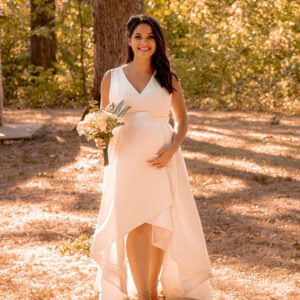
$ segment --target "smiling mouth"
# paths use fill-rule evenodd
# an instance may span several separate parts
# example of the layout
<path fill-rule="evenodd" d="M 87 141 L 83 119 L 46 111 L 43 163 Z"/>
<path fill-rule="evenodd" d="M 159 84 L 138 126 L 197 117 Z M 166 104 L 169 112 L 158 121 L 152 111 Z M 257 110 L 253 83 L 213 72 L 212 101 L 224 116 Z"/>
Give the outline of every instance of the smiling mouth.
<path fill-rule="evenodd" d="M 151 50 L 151 48 L 139 48 L 137 49 L 143 52 L 146 52 Z"/>

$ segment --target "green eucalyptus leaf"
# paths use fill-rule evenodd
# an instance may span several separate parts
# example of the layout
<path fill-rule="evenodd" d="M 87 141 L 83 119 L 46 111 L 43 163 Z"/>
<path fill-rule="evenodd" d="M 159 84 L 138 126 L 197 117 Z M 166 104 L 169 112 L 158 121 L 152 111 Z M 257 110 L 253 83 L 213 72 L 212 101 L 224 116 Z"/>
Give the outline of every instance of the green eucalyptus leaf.
<path fill-rule="evenodd" d="M 131 107 L 129 107 L 131 106 L 127 107 L 120 112 L 117 116 L 119 117 L 123 117 L 125 114 Z"/>
<path fill-rule="evenodd" d="M 114 103 L 112 103 L 108 105 L 106 109 L 106 111 L 111 112 L 109 113 L 113 113 L 115 109 Z"/>
<path fill-rule="evenodd" d="M 114 114 L 116 114 L 117 115 L 120 111 L 124 103 L 124 100 L 123 100 L 120 102 L 119 103 L 116 108 L 114 112 Z"/>

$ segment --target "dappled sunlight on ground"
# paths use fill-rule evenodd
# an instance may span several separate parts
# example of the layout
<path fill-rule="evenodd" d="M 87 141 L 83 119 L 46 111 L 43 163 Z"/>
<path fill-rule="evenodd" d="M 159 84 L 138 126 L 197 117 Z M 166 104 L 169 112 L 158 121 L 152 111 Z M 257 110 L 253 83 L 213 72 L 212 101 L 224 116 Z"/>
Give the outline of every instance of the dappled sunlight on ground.
<path fill-rule="evenodd" d="M 279 124 L 271 125 L 270 121 L 273 115 L 262 113 L 222 112 L 202 112 L 190 111 L 189 132 L 182 147 L 188 170 L 191 186 L 201 218 L 214 273 L 212 281 L 215 299 L 220 300 L 243 299 L 282 299 L 293 300 L 298 298 L 297 287 L 300 283 L 297 277 L 300 245 L 298 240 L 300 223 L 298 205 L 300 197 L 300 116 L 279 116 Z M 103 170 L 103 155 L 92 142 L 87 142 L 72 131 L 83 110 L 62 109 L 15 110 L 5 109 L 6 122 L 43 123 L 43 127 L 34 140 L 8 141 L 0 145 L 0 200 L 1 217 L 0 238 L 0 299 L 98 299 L 97 294 L 93 286 L 97 268 L 96 264 L 89 258 L 83 242 L 72 246 L 80 237 L 89 238 L 93 233 L 100 204 Z"/>
<path fill-rule="evenodd" d="M 299 282 L 296 278 L 297 263 L 299 256 L 299 212 L 296 208 L 300 197 L 300 118 L 293 116 L 279 117 L 279 124 L 271 125 L 272 115 L 268 114 L 229 112 L 190 112 L 190 130 L 183 147 L 192 186 L 202 220 L 215 273 L 213 281 L 217 299 L 296 299 Z"/>
<path fill-rule="evenodd" d="M 52 109 L 24 109 L 18 110 L 20 109 L 16 109 L 4 108 L 4 123 L 36 123 L 45 124 L 49 127 L 54 128 L 57 130 L 63 130 L 72 129 L 75 124 L 75 120 L 79 119 L 84 110 L 85 109 L 73 109 L 63 108 L 54 110 Z"/>

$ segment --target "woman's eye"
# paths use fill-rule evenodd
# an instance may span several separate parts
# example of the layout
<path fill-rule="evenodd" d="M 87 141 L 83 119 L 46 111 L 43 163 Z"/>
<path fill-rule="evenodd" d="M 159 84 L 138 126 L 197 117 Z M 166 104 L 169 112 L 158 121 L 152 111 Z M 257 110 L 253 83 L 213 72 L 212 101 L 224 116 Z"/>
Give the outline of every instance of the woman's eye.
<path fill-rule="evenodd" d="M 154 38 L 154 36 L 150 36 L 144 39 L 149 40 L 155 39 Z M 142 39 L 142 36 L 135 36 L 134 38 L 139 40 Z"/>

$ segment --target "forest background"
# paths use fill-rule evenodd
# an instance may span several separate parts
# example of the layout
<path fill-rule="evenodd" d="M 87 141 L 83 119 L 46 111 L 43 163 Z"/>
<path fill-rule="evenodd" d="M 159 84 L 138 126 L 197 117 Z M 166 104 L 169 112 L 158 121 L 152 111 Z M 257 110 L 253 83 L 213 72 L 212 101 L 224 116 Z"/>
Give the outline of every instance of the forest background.
<path fill-rule="evenodd" d="M 300 24 L 299 15 L 300 9 L 296 0 L 245 0 L 241 1 L 229 0 L 220 1 L 216 0 L 205 1 L 183 0 L 155 0 L 144 2 L 146 13 L 154 16 L 160 21 L 166 33 L 172 66 L 180 78 L 185 92 L 188 109 L 211 109 L 273 111 L 299 113 L 299 65 L 300 56 L 299 41 Z M 92 90 L 94 69 L 93 60 L 93 30 L 91 4 L 89 0 L 56 0 L 55 32 L 56 36 L 56 61 L 53 68 L 45 70 L 30 64 L 30 6 L 27 0 L 3 1 L 0 7 L 6 15 L 5 21 L 1 22 L 1 42 L 4 96 L 4 105 L 22 107 L 76 107 L 86 105 Z M 42 26 L 37 34 L 47 36 L 52 33 Z"/>

